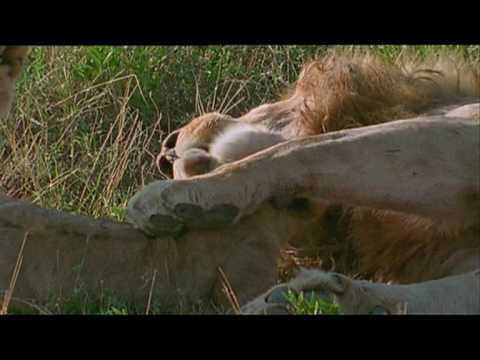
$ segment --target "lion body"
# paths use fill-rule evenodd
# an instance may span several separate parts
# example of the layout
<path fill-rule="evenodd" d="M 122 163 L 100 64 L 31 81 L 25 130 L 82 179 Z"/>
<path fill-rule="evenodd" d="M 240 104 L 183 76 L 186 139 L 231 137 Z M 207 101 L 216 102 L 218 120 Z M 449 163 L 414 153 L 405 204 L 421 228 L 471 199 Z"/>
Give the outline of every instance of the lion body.
<path fill-rule="evenodd" d="M 225 174 L 248 167 L 243 176 L 251 178 L 250 185 L 261 198 L 262 192 L 271 193 L 271 189 L 260 190 L 264 177 L 273 177 L 286 188 L 293 187 L 295 182 L 306 183 L 297 177 L 324 179 L 304 168 L 313 167 L 324 177 L 330 172 L 340 171 L 345 177 L 322 193 L 308 194 L 317 223 L 312 223 L 311 235 L 289 242 L 301 249 L 314 248 L 314 254 L 327 264 L 332 258 L 339 271 L 364 274 L 370 278 L 405 283 L 428 280 L 456 273 L 455 268 L 468 261 L 469 255 L 463 250 L 480 248 L 478 220 L 480 213 L 478 182 L 478 142 L 475 136 L 478 131 L 480 84 L 478 69 L 467 66 L 457 59 L 441 58 L 423 63 L 405 62 L 403 67 L 385 64 L 370 56 L 355 56 L 335 55 L 307 64 L 301 72 L 295 88 L 287 99 L 271 104 L 264 104 L 237 119 L 218 114 L 207 114 L 194 120 L 176 132 L 176 139 L 167 147 L 178 149 L 181 157 L 185 148 L 199 143 L 211 152 L 212 144 L 226 152 L 250 147 L 249 133 L 240 129 L 235 136 L 234 122 L 258 125 L 286 140 L 299 141 L 272 147 L 259 141 L 255 150 L 267 156 L 247 154 L 248 159 L 223 166 L 213 173 Z M 425 185 L 446 171 L 450 174 L 463 173 L 467 178 L 460 201 L 446 199 L 456 185 L 445 182 L 445 186 L 432 189 Z M 345 217 L 335 223 L 333 231 L 325 231 L 328 214 L 340 204 Z M 345 136 L 361 137 L 362 128 L 369 134 L 358 141 L 344 141 L 344 145 L 330 148 L 322 143 Z M 401 129 L 410 127 L 406 122 L 417 128 L 428 127 L 425 137 L 413 138 Z M 461 123 L 461 118 L 473 121 L 462 129 L 440 130 L 444 123 Z M 448 131 L 463 131 L 463 136 L 470 137 L 469 145 L 464 144 L 462 138 L 447 137 Z M 338 153 L 331 159 L 325 159 L 313 150 L 317 148 Z M 366 140 L 375 138 L 373 125 L 388 123 L 393 125 L 378 129 L 379 142 Z M 410 161 L 397 156 L 397 152 L 409 146 Z M 303 149 L 301 156 L 281 156 L 291 149 Z M 461 161 L 457 154 L 468 146 L 472 153 Z M 413 171 L 407 174 L 392 167 L 396 163 L 401 168 L 409 167 Z M 374 161 L 379 152 L 388 152 L 379 162 Z M 436 141 L 435 128 L 443 139 L 441 144 Z M 230 192 L 239 191 L 238 185 L 231 184 Z M 414 182 L 411 174 L 424 173 Z M 411 118 L 398 125 L 391 121 Z M 395 131 L 391 138 L 384 135 L 391 129 Z M 372 203 L 370 194 L 380 195 Z M 387 200 L 398 195 L 399 202 Z M 440 160 L 429 165 L 431 157 Z M 433 202 L 425 198 L 434 196 L 437 200 Z M 428 115 L 437 115 L 430 123 Z M 356 167 L 356 171 L 350 171 L 345 167 Z M 430 152 L 425 156 L 419 156 L 424 151 Z M 243 209 L 245 215 L 253 210 Z M 412 134 L 417 136 L 417 131 L 411 129 Z M 219 196 L 215 188 L 211 193 Z M 396 183 L 395 188 L 386 185 Z M 443 202 L 449 206 L 437 206 Z"/>
<path fill-rule="evenodd" d="M 161 300 L 172 298 L 193 302 L 201 300 L 227 305 L 225 286 L 230 285 L 240 305 L 274 285 L 278 276 L 276 265 L 281 250 L 289 243 L 306 250 L 310 247 L 325 261 L 333 260 L 341 272 L 362 273 L 371 278 L 409 283 L 464 273 L 479 267 L 479 240 L 478 137 L 478 105 L 470 105 L 478 94 L 478 75 L 469 69 L 451 70 L 440 67 L 446 74 L 433 82 L 421 76 L 415 80 L 394 68 L 363 58 L 352 58 L 347 61 L 323 60 L 305 67 L 293 92 L 285 100 L 260 106 L 236 120 L 220 113 L 201 116 L 164 140 L 164 156 L 168 150 L 182 180 L 152 183 L 130 200 L 127 216 L 134 225 L 148 232 L 166 232 L 153 240 L 123 224 L 112 223 L 40 208 L 28 203 L 0 196 L 1 257 L 0 291 L 8 290 L 22 242 L 26 241 L 22 271 L 15 286 L 15 297 L 48 301 L 53 294 L 75 293 L 79 279 L 84 287 L 97 295 L 107 288 L 144 306 L 151 290 Z M 0 47 L 0 111 L 7 112 L 13 98 L 13 80 L 17 79 L 26 51 L 21 47 Z M 172 236 L 175 231 L 186 227 L 195 230 Z M 381 123 L 410 117 L 414 119 L 386 124 Z M 190 166 L 198 168 L 181 173 Z M 203 175 L 190 178 L 192 173 Z"/>

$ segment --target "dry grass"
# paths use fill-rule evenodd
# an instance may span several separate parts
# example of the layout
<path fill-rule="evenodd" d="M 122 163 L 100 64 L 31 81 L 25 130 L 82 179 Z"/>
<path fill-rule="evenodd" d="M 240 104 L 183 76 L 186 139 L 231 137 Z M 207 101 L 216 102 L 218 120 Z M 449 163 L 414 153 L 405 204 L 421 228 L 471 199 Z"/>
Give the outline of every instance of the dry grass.
<path fill-rule="evenodd" d="M 0 192 L 19 198 L 26 198 L 39 205 L 99 217 L 113 217 L 121 221 L 126 203 L 139 187 L 159 177 L 155 167 L 155 160 L 162 137 L 201 113 L 217 110 L 237 116 L 262 103 L 277 99 L 297 77 L 303 63 L 326 50 L 326 46 L 261 46 L 161 47 L 52 47 L 34 48 L 29 57 L 28 64 L 18 84 L 16 103 L 8 119 L 0 124 Z M 480 63 L 480 46 L 448 46 L 470 62 Z M 369 48 L 393 62 L 406 48 L 401 46 L 378 46 Z M 438 46 L 415 46 L 411 50 L 421 57 L 440 51 Z M 155 313 L 154 304 L 149 303 L 146 313 Z M 67 308 L 60 306 L 53 312 L 70 312 Z M 85 312 L 109 312 L 95 308 Z"/>
<path fill-rule="evenodd" d="M 98 217 L 114 217 L 121 220 L 126 202 L 140 186 L 157 178 L 154 160 L 162 137 L 197 114 L 219 109 L 237 115 L 262 102 L 270 101 L 285 84 L 294 80 L 304 59 L 323 48 L 277 47 L 131 47 L 46 47 L 33 49 L 27 66 L 18 85 L 16 104 L 7 122 L 0 123 L 0 158 L 2 165 L 0 176 L 0 190 L 16 198 L 26 198 L 40 205 Z"/>
<path fill-rule="evenodd" d="M 4 293 L 4 299 L 0 311 L 0 315 L 4 315 L 8 313 L 8 308 L 13 296 L 14 291 L 16 282 L 21 269 L 22 261 L 23 263 L 23 253 L 27 238 L 28 238 L 28 232 L 26 232 L 20 248 L 16 263 L 14 268 L 12 274 L 11 280 L 8 289 Z"/>

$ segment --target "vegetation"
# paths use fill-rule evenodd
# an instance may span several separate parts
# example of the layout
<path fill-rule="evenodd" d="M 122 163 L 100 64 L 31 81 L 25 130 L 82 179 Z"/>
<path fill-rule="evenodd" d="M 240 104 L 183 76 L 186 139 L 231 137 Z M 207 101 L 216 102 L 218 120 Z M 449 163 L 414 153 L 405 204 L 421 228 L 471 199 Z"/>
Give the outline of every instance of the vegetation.
<path fill-rule="evenodd" d="M 334 303 L 329 303 L 319 297 L 315 296 L 313 292 L 305 294 L 303 291 L 298 294 L 296 294 L 289 289 L 284 295 L 287 302 L 287 307 L 290 313 L 297 315 L 339 315 L 339 309 L 338 304 Z"/>
<path fill-rule="evenodd" d="M 0 191 L 15 197 L 29 199 L 40 206 L 100 217 L 111 217 L 121 220 L 127 202 L 140 186 L 159 177 L 154 164 L 162 137 L 200 113 L 216 110 L 237 116 L 260 104 L 276 100 L 295 80 L 304 62 L 328 50 L 328 46 L 156 46 L 129 47 L 95 46 L 91 47 L 37 47 L 32 50 L 25 70 L 18 84 L 16 104 L 7 120 L 0 124 Z M 445 48 L 462 53 L 469 61 L 480 62 L 480 46 L 385 46 L 367 46 L 389 61 L 394 61 L 401 52 L 411 50 L 420 57 L 439 52 Z M 92 307 L 90 313 L 123 313 L 123 308 L 114 305 L 104 308 Z M 53 312 L 71 312 L 66 308 L 54 307 Z M 84 309 L 80 313 L 90 312 Z"/>

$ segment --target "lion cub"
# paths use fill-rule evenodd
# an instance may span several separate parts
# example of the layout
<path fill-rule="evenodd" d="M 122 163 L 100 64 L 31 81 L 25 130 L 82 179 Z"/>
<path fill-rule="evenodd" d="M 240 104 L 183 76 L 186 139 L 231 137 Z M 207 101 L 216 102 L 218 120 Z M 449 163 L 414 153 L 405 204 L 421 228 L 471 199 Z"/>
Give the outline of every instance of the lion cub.
<path fill-rule="evenodd" d="M 207 173 L 224 164 L 233 162 L 285 141 L 286 139 L 278 133 L 273 132 L 262 126 L 249 124 L 235 121 L 221 130 L 208 146 L 198 147 L 193 146 L 184 150 L 181 154 L 177 154 L 173 149 L 166 152 L 165 156 L 170 163 L 173 164 L 173 174 L 174 178 L 186 178 Z"/>

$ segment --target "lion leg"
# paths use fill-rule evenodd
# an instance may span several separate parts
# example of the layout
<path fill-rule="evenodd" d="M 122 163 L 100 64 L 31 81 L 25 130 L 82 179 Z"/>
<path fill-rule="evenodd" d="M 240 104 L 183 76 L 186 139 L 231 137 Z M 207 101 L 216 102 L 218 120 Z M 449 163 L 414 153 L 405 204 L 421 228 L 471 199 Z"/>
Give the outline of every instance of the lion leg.
<path fill-rule="evenodd" d="M 316 197 L 329 201 L 347 203 L 352 205 L 394 210 L 463 225 L 469 222 L 478 222 L 479 182 L 478 154 L 480 146 L 479 123 L 475 121 L 438 117 L 431 117 L 399 121 L 289 141 L 260 152 L 243 160 L 222 166 L 209 174 L 182 180 L 161 181 L 150 184 L 132 198 L 128 207 L 128 218 L 138 227 L 149 230 L 165 226 L 174 228 L 183 224 L 192 227 L 208 227 L 232 224 L 242 217 L 251 214 L 266 201 L 277 196 Z"/>
<path fill-rule="evenodd" d="M 480 314 L 480 303 L 478 299 L 480 288 L 480 268 L 467 273 L 424 282 L 405 285 L 389 285 L 382 283 L 374 283 L 363 280 L 356 280 L 338 273 L 315 270 L 303 270 L 293 279 L 286 283 L 278 285 L 245 305 L 241 309 L 241 314 L 271 314 L 273 310 L 283 309 L 286 313 L 288 309 L 285 293 L 289 290 L 295 293 L 303 292 L 313 294 L 324 301 L 337 303 L 339 312 L 345 314 Z"/>

